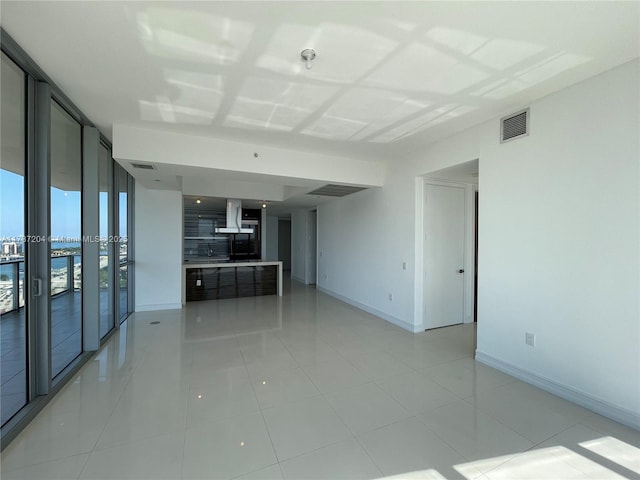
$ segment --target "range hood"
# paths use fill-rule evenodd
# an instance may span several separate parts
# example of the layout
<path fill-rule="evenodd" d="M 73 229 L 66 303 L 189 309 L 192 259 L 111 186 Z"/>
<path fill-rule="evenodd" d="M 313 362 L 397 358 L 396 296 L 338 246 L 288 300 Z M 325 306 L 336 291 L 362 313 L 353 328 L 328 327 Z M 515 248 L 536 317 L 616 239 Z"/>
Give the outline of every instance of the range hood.
<path fill-rule="evenodd" d="M 242 222 L 242 201 L 238 199 L 227 199 L 226 216 L 226 228 L 216 228 L 215 233 L 246 233 L 250 234 L 255 231 L 251 228 L 241 228 Z"/>

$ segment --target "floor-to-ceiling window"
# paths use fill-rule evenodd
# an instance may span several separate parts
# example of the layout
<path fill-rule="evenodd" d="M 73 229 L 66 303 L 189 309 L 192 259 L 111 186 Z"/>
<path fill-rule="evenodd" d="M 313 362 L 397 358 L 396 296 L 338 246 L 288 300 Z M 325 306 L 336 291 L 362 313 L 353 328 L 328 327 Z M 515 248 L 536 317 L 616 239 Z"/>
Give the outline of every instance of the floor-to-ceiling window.
<path fill-rule="evenodd" d="M 73 375 L 107 337 L 132 310 L 133 246 L 130 235 L 134 186 L 133 178 L 112 159 L 110 143 L 10 37 L 2 30 L 0 148 L 0 374 L 0 436 L 3 449 Z M 100 248 L 92 246 L 98 237 Z"/>
<path fill-rule="evenodd" d="M 99 220 L 100 240 L 99 275 L 100 321 L 100 337 L 102 338 L 115 327 L 114 317 L 114 263 L 113 258 L 115 250 L 112 239 L 113 233 L 112 209 L 113 163 L 110 151 L 104 144 L 100 144 L 99 155 Z"/>
<path fill-rule="evenodd" d="M 25 110 L 26 102 L 25 73 L 3 53 L 1 61 L 1 110 L 0 139 L 2 160 L 0 166 L 0 235 L 2 245 L 0 271 L 0 321 L 1 421 L 3 425 L 28 402 L 27 333 L 27 314 L 25 304 L 24 274 L 26 261 L 24 243 L 26 234 L 25 221 L 25 167 L 26 161 L 25 140 Z"/>
<path fill-rule="evenodd" d="M 82 187 L 82 134 L 81 125 L 56 102 L 51 100 L 50 178 L 50 228 L 51 234 L 50 247 L 51 263 L 50 274 L 51 300 L 50 304 L 52 377 L 56 376 L 82 352 L 82 223 L 81 199 Z"/>

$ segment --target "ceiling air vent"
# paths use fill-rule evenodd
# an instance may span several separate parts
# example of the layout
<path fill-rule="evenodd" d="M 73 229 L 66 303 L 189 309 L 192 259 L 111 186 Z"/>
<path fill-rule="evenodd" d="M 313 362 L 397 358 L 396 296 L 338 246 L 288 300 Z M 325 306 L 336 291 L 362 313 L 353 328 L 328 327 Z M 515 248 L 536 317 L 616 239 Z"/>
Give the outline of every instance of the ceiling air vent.
<path fill-rule="evenodd" d="M 131 163 L 132 167 L 135 169 L 154 170 L 155 170 L 155 166 L 150 164 L 143 164 L 135 163 Z"/>
<path fill-rule="evenodd" d="M 526 136 L 529 134 L 529 109 L 526 109 L 515 114 L 510 115 L 501 119 L 501 143 L 503 143 L 519 137 Z"/>
<path fill-rule="evenodd" d="M 308 193 L 310 195 L 315 195 L 337 197 L 343 197 L 350 194 L 366 189 L 366 187 L 359 187 L 344 185 L 328 184 Z"/>

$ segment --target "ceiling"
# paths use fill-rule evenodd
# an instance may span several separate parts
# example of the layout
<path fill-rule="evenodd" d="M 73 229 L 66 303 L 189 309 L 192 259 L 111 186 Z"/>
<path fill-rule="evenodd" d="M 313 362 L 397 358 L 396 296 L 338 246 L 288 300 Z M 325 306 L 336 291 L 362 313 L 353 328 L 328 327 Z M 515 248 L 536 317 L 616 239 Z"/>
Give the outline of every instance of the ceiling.
<path fill-rule="evenodd" d="M 2 1 L 2 26 L 100 130 L 111 139 L 113 125 L 125 125 L 363 160 L 394 162 L 432 142 L 489 119 L 516 111 L 544 96 L 636 58 L 639 54 L 640 2 L 414 2 L 392 1 L 345 2 L 201 1 L 116 2 Z M 269 202 L 268 213 L 282 216 L 299 207 L 312 207 L 333 198 L 306 194 L 324 183 L 307 179 L 272 176 L 163 163 L 151 171 L 135 170 L 125 162 L 125 166 L 145 187 L 186 191 L 189 178 L 247 187 L 260 184 L 266 190 L 278 184 L 289 192 L 284 202 Z M 435 178 L 477 183 L 478 160 L 430 174 Z M 306 69 L 299 53 L 306 48 L 313 48 L 318 54 L 310 70 Z M 258 195 L 241 195 L 247 204 L 255 203 Z M 13 153 L 3 146 L 3 164 Z"/>
<path fill-rule="evenodd" d="M 58 2 L 2 1 L 2 26 L 74 102 L 109 137 L 113 124 L 126 124 L 372 160 L 395 159 L 430 142 L 525 105 L 538 98 L 638 57 L 638 2 L 171 2 Z M 318 54 L 311 70 L 306 70 L 299 54 L 305 48 L 314 48 Z"/>

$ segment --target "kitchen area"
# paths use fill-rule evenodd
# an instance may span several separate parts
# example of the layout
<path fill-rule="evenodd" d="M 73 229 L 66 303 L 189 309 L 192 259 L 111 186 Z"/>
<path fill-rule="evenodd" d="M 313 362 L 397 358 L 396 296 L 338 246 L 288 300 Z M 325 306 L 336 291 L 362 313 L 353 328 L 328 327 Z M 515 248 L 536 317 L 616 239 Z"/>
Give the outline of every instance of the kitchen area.
<path fill-rule="evenodd" d="M 267 250 L 263 248 L 266 213 L 266 205 L 253 201 L 249 204 L 244 205 L 241 199 L 226 199 L 207 197 L 183 196 L 183 282 L 182 303 L 205 300 L 211 300 L 266 295 L 282 295 L 282 279 L 283 263 L 276 258 L 272 259 L 263 258 Z"/>

